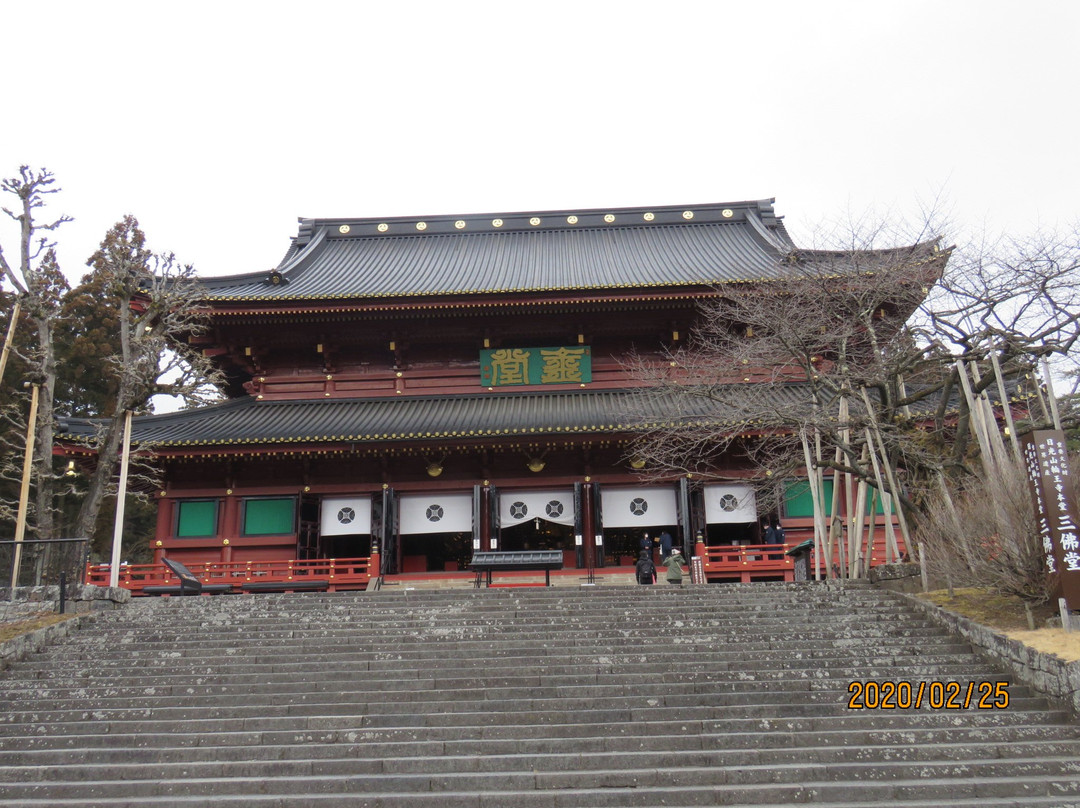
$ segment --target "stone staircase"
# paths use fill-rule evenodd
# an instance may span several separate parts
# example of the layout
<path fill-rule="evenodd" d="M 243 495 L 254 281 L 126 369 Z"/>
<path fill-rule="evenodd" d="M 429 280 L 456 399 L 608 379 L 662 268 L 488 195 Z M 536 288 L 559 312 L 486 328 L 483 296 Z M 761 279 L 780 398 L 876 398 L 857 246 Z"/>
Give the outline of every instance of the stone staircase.
<path fill-rule="evenodd" d="M 861 585 L 750 584 L 744 585 L 498 589 L 140 599 L 0 675 L 0 806 L 313 808 L 415 806 L 439 808 L 734 805 L 905 806 L 1080 806 L 1080 730 L 1069 713 L 1055 709 L 888 594 Z M 851 680 L 978 683 L 1008 681 L 1008 709 L 848 709 Z"/>

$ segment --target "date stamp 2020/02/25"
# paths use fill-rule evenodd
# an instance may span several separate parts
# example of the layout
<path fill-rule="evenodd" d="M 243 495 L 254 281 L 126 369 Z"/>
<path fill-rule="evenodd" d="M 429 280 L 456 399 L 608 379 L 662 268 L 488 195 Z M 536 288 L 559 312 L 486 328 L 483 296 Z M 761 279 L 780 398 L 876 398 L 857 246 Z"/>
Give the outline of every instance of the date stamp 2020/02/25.
<path fill-rule="evenodd" d="M 996 710 L 1007 709 L 1009 705 L 1009 683 L 1005 681 L 930 681 L 912 682 L 904 680 L 853 681 L 848 684 L 848 709 L 919 709 L 926 706 L 932 709 L 965 709 Z"/>

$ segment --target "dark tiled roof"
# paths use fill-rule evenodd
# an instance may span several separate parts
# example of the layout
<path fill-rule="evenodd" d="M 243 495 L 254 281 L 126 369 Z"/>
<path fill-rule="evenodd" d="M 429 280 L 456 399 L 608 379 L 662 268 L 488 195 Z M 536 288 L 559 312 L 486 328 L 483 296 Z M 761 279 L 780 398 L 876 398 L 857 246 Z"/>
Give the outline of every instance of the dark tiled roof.
<path fill-rule="evenodd" d="M 768 200 L 723 205 L 486 215 L 376 220 L 302 220 L 300 233 L 278 269 L 276 284 L 268 272 L 203 279 L 209 300 L 284 300 L 399 297 L 430 295 L 468 295 L 505 292 L 699 286 L 776 277 L 778 259 L 794 248 Z"/>
<path fill-rule="evenodd" d="M 136 418 L 132 423 L 136 443 L 149 442 L 159 447 L 264 444 L 356 442 L 463 439 L 503 436 L 520 437 L 624 432 L 633 429 L 631 412 L 651 413 L 650 426 L 670 423 L 674 417 L 671 406 L 631 391 L 580 391 L 549 393 L 486 394 L 395 399 L 258 401 L 250 397 L 204 408 Z M 61 419 L 60 440 L 80 440 L 93 435 L 94 423 L 86 419 Z M 703 403 L 693 413 L 684 409 L 683 417 L 719 419 L 723 416 Z M 799 395 L 792 387 L 792 400 Z"/>

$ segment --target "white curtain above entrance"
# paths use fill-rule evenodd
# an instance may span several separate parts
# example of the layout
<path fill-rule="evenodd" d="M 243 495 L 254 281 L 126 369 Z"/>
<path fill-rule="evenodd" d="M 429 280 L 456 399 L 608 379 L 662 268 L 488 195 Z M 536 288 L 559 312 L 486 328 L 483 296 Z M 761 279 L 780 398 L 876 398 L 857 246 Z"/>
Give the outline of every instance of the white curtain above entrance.
<path fill-rule="evenodd" d="M 603 528 L 668 526 L 677 524 L 676 493 L 673 487 L 621 488 L 602 487 L 601 492 Z"/>
<path fill-rule="evenodd" d="M 536 518 L 546 521 L 564 525 L 573 525 L 575 521 L 573 490 L 548 490 L 546 491 L 501 491 L 499 495 L 500 501 L 500 525 L 505 528 L 520 524 Z"/>
<path fill-rule="evenodd" d="M 363 534 L 371 534 L 371 499 L 370 495 L 347 497 L 323 497 L 321 509 L 321 535 L 325 536 Z"/>
<path fill-rule="evenodd" d="M 704 494 L 706 521 L 709 524 L 732 523 L 748 523 L 757 521 L 756 498 L 752 486 L 732 484 L 704 485 Z"/>
<path fill-rule="evenodd" d="M 472 532 L 472 496 L 468 494 L 451 494 L 434 493 L 430 494 L 402 494 L 399 499 L 399 530 L 401 535 L 431 533 Z"/>

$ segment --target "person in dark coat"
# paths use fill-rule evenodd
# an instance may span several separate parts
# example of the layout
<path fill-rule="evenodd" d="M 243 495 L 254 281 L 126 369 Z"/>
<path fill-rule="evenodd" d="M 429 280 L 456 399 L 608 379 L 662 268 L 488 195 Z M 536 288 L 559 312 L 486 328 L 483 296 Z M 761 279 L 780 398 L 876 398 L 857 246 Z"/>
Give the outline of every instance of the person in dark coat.
<path fill-rule="evenodd" d="M 638 561 L 636 565 L 636 575 L 638 584 L 654 584 L 656 576 L 656 569 L 651 557 L 651 551 L 647 550 L 642 550 Z"/>
<path fill-rule="evenodd" d="M 772 519 L 767 525 L 764 532 L 764 544 L 783 544 L 785 539 L 785 532 L 776 519 Z"/>
<path fill-rule="evenodd" d="M 661 550 L 661 561 L 666 560 L 671 555 L 673 542 L 671 534 L 665 529 L 661 533 L 659 537 L 660 548 Z"/>

